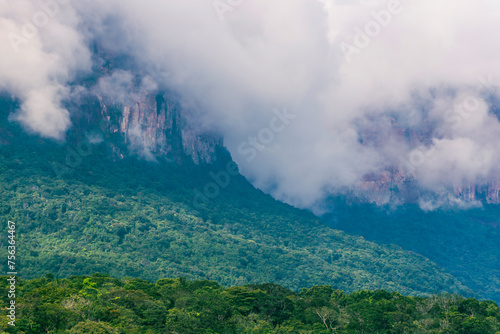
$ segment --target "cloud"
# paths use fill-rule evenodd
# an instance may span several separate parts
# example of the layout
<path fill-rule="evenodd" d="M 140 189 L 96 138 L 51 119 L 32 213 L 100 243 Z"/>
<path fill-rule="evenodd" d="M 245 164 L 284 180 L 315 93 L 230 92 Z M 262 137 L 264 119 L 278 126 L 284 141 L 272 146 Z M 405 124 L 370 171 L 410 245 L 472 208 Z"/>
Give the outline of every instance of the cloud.
<path fill-rule="evenodd" d="M 93 92 L 109 100 L 111 104 L 130 104 L 136 102 L 140 95 L 141 94 L 153 92 L 158 89 L 158 84 L 151 76 L 147 75 L 139 78 L 129 71 L 119 69 L 114 71 L 109 75 L 101 77 L 98 81 L 97 85 L 93 88 Z"/>
<path fill-rule="evenodd" d="M 2 1 L 0 7 L 0 89 L 8 91 L 21 100 L 21 108 L 13 117 L 33 131 L 37 132 L 46 137 L 61 138 L 70 125 L 69 113 L 62 105 L 63 100 L 69 96 L 71 89 L 68 84 L 77 74 L 89 70 L 91 65 L 90 55 L 82 36 L 77 29 L 79 18 L 67 1 L 43 1 L 37 2 L 25 0 L 17 1 Z"/>
<path fill-rule="evenodd" d="M 396 170 L 406 161 L 406 168 L 423 188 L 451 187 L 458 182 L 485 182 L 499 177 L 499 121 L 492 111 L 491 101 L 498 97 L 500 45 L 493 40 L 500 27 L 500 3 L 492 0 L 422 1 L 259 0 L 230 2 L 221 16 L 210 1 L 172 1 L 89 0 L 73 3 L 67 9 L 71 16 L 59 15 L 28 46 L 22 60 L 13 57 L 9 66 L 0 67 L 3 87 L 16 92 L 25 101 L 19 119 L 44 135 L 58 135 L 69 126 L 67 116 L 60 104 L 66 94 L 67 84 L 76 72 L 89 67 L 88 54 L 82 41 L 95 39 L 114 54 L 126 55 L 131 62 L 132 71 L 152 74 L 148 82 L 179 94 L 195 129 L 218 132 L 225 137 L 225 143 L 245 175 L 257 186 L 280 199 L 301 207 L 312 207 L 326 196 L 357 185 L 369 175 L 385 175 Z M 274 133 L 271 142 L 257 142 L 255 159 L 250 159 L 238 149 L 269 127 L 275 111 L 284 107 L 296 116 L 282 131 Z M 23 16 L 12 10 L 2 10 L 2 32 L 10 31 L 20 24 Z M 127 82 L 126 72 L 117 74 L 100 83 L 102 90 L 112 91 Z M 33 95 L 46 97 L 47 108 L 36 108 L 45 103 L 29 102 Z M 36 80 L 29 79 L 29 72 L 36 70 Z M 64 30 L 56 40 L 56 26 Z M 59 123 L 51 121 L 56 115 L 61 117 Z M 42 94 L 42 87 L 53 87 Z"/>

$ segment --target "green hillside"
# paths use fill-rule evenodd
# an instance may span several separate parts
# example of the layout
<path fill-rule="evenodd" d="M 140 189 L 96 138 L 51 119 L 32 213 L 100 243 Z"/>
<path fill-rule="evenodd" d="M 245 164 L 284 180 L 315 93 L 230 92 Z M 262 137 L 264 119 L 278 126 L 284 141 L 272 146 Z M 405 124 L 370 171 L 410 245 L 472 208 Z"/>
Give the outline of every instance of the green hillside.
<path fill-rule="evenodd" d="M 444 291 L 469 295 L 471 291 L 428 259 L 395 246 L 381 246 L 333 229 L 311 214 L 278 202 L 254 188 L 241 176 L 232 176 L 228 186 L 206 204 L 193 205 L 194 196 L 213 180 L 209 173 L 218 173 L 225 167 L 224 163 L 214 166 L 174 165 L 166 161 L 148 162 L 136 158 L 110 159 L 110 141 L 95 145 L 78 161 L 68 160 L 68 151 L 77 150 L 78 144 L 58 144 L 25 135 L 10 124 L 4 127 L 0 149 L 0 219 L 6 222 L 9 218 L 17 223 L 18 238 L 19 272 L 22 278 L 32 278 L 50 272 L 59 277 L 103 272 L 117 277 L 132 276 L 153 281 L 163 277 L 186 277 L 190 279 L 212 279 L 226 286 L 268 282 L 278 283 L 295 290 L 316 284 L 328 284 L 341 290 L 383 289 L 421 295 Z M 6 256 L 6 237 L 2 242 L 0 256 Z M 64 164 L 68 169 L 57 178 L 54 168 L 59 171 Z"/>
<path fill-rule="evenodd" d="M 456 210 L 443 208 L 438 210 L 427 212 L 422 211 L 417 205 L 407 205 L 401 206 L 396 209 L 382 208 L 369 204 L 348 204 L 340 198 L 331 203 L 335 213 L 325 217 L 332 225 L 350 234 L 362 236 L 369 240 L 379 243 L 400 245 L 405 249 L 424 255 L 444 268 L 465 284 L 483 297 L 500 302 L 500 205 L 484 205 L 484 207 L 465 210 Z"/>
<path fill-rule="evenodd" d="M 362 291 L 348 294 L 324 285 L 305 288 L 298 293 L 275 284 L 258 284 L 224 288 L 215 282 L 206 280 L 191 281 L 184 279 L 161 279 L 154 283 L 138 279 L 125 278 L 121 280 L 94 273 L 91 277 L 74 276 L 68 279 L 56 279 L 51 275 L 41 278 L 17 281 L 16 313 L 15 328 L 8 324 L 7 320 L 0 322 L 0 333 L 19 333 L 34 334 L 45 333 L 94 334 L 180 333 L 185 334 L 245 333 L 260 334 L 277 333 L 304 334 L 359 333 L 382 334 L 421 333 L 496 334 L 500 329 L 500 308 L 493 302 L 445 294 L 428 297 L 407 297 L 396 292 L 378 291 Z M 5 276 L 0 281 L 1 298 L 0 305 L 4 309 L 9 302 L 6 291 L 9 287 Z"/>

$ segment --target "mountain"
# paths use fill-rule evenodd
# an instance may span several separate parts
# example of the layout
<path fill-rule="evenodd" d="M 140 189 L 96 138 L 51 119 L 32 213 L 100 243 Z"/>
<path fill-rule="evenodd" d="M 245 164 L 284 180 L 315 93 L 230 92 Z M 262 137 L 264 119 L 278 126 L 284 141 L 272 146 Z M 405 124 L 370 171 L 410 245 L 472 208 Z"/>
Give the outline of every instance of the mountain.
<path fill-rule="evenodd" d="M 477 206 L 481 204 L 500 204 L 500 180 L 497 176 L 477 177 L 474 182 L 460 178 L 449 184 L 439 184 L 436 180 L 432 187 L 428 184 L 424 187 L 421 179 L 426 173 L 422 170 L 426 162 L 437 155 L 434 150 L 429 150 L 424 144 L 432 143 L 436 131 L 435 126 L 429 122 L 417 127 L 410 127 L 402 121 L 391 119 L 391 124 L 387 131 L 380 131 L 376 126 L 364 128 L 360 131 L 360 142 L 375 147 L 384 147 L 390 140 L 404 145 L 412 149 L 408 156 L 400 155 L 396 165 L 386 166 L 376 173 L 368 173 L 353 187 L 344 191 L 344 195 L 356 200 L 375 203 L 379 205 L 416 203 L 425 209 L 432 209 L 451 205 L 457 207 Z M 498 113 L 498 106 L 500 102 L 496 100 L 492 102 L 492 112 Z"/>
<path fill-rule="evenodd" d="M 27 134 L 8 117 L 18 106 L 7 96 L 0 105 L 1 114 L 0 153 L 1 218 L 17 221 L 18 229 L 19 272 L 22 277 L 33 278 L 49 271 L 59 277 L 88 274 L 98 271 L 120 277 L 129 276 L 152 280 L 164 277 L 186 277 L 192 279 L 211 279 L 225 285 L 276 282 L 295 290 L 316 284 L 331 284 L 334 288 L 349 291 L 381 288 L 406 294 L 426 295 L 443 291 L 471 295 L 472 291 L 437 265 L 424 257 L 396 246 L 381 246 L 331 228 L 312 214 L 277 201 L 253 187 L 239 172 L 218 138 L 204 140 L 206 135 L 189 129 L 183 121 L 188 117 L 167 94 L 157 93 L 142 96 L 143 101 L 130 104 L 111 104 L 90 95 L 69 105 L 75 125 L 64 141 L 54 141 Z M 3 240 L 1 253 L 5 256 L 6 246 Z"/>
<path fill-rule="evenodd" d="M 128 78 L 130 82 L 126 81 L 127 86 L 120 93 L 103 90 L 95 91 L 89 90 L 79 95 L 77 100 L 67 105 L 71 113 L 74 126 L 70 136 L 69 140 L 78 143 L 85 142 L 94 143 L 104 140 L 103 135 L 117 138 L 109 143 L 112 148 L 112 156 L 116 159 L 120 159 L 132 153 L 144 159 L 152 161 L 158 156 L 179 164 L 183 164 L 189 161 L 198 164 L 213 164 L 217 159 L 217 150 L 223 147 L 221 137 L 208 133 L 202 133 L 191 128 L 189 120 L 189 111 L 184 108 L 172 97 L 173 93 L 166 95 L 156 90 L 147 90 L 134 78 Z M 101 87 L 106 80 L 120 80 L 119 79 L 101 78 Z"/>
<path fill-rule="evenodd" d="M 500 237 L 500 207 L 496 205 L 485 205 L 479 208 L 463 209 L 442 208 L 432 211 L 425 211 L 415 204 L 406 204 L 393 207 L 357 202 L 341 197 L 337 197 L 330 200 L 331 212 L 322 217 L 330 223 L 332 227 L 340 229 L 350 234 L 361 236 L 368 240 L 383 244 L 393 244 L 398 245 L 409 251 L 424 255 L 444 268 L 466 285 L 485 298 L 500 302 L 500 245 L 498 241 Z"/>

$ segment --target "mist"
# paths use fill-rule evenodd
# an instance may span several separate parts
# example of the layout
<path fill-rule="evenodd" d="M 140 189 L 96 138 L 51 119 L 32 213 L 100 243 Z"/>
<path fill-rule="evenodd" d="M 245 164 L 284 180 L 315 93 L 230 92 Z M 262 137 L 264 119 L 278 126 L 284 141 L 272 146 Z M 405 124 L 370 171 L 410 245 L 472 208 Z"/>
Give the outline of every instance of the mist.
<path fill-rule="evenodd" d="M 357 186 L 368 177 L 379 178 L 387 174 L 411 176 L 425 190 L 440 192 L 461 183 L 486 184 L 500 177 L 500 123 L 493 110 L 499 96 L 500 72 L 500 43 L 495 42 L 500 26 L 500 3 L 490 0 L 422 1 L 339 1 L 319 0 L 186 1 L 122 0 L 72 2 L 59 0 L 35 2 L 20 0 L 2 2 L 0 9 L 0 87 L 22 100 L 21 109 L 12 116 L 29 130 L 46 137 L 61 138 L 71 126 L 69 114 L 62 105 L 75 89 L 71 81 L 91 71 L 92 59 L 89 45 L 96 40 L 111 52 L 129 57 L 151 87 L 158 87 L 178 93 L 191 115 L 191 127 L 220 134 L 243 174 L 257 187 L 279 199 L 302 208 L 315 208 L 325 197 Z M 123 84 L 131 80 L 129 72 L 116 72 L 94 89 L 117 92 L 116 99 L 123 100 Z M 36 13 L 47 12 L 48 21 L 26 38 L 26 20 L 37 25 Z"/>

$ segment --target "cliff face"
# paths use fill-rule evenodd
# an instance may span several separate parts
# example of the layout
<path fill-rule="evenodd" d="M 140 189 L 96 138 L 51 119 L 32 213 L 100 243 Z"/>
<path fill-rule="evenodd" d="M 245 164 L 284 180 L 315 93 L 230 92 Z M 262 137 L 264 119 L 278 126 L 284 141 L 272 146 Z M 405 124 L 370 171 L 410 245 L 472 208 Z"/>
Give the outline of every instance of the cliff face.
<path fill-rule="evenodd" d="M 421 188 L 416 181 L 417 177 L 415 173 L 418 167 L 402 161 L 401 166 L 388 166 L 387 169 L 377 174 L 367 175 L 351 190 L 352 197 L 362 200 L 379 204 L 395 203 L 418 203 L 422 198 L 440 201 L 462 201 L 467 204 L 477 201 L 492 204 L 500 204 L 500 180 L 480 180 L 476 183 L 464 182 L 455 184 L 447 188 L 442 187 L 438 190 L 433 192 Z M 371 128 L 363 129 L 362 134 L 362 141 L 375 146 L 381 146 L 386 145 L 388 138 L 401 143 L 405 142 L 410 147 L 414 149 L 425 143 L 429 143 L 433 137 L 433 129 L 431 124 L 427 124 L 421 129 L 408 129 L 403 128 L 393 121 L 391 125 L 391 129 L 381 134 Z"/>
<path fill-rule="evenodd" d="M 380 205 L 391 203 L 417 203 L 421 198 L 433 199 L 440 201 L 445 201 L 450 200 L 449 196 L 453 195 L 456 200 L 460 200 L 466 203 L 470 203 L 478 201 L 490 204 L 500 204 L 500 182 L 496 181 L 491 181 L 484 185 L 479 185 L 468 183 L 454 185 L 452 189 L 443 189 L 443 193 L 434 193 L 422 190 L 414 180 L 410 176 L 406 177 L 386 173 L 375 179 L 364 180 L 357 184 L 353 190 L 352 196 L 363 201 L 372 202 Z"/>
<path fill-rule="evenodd" d="M 192 127 L 188 119 L 191 111 L 183 107 L 173 94 L 158 90 L 155 83 L 144 84 L 144 79 L 150 77 L 147 73 L 130 71 L 128 62 L 95 41 L 93 45 L 93 56 L 96 64 L 102 64 L 93 69 L 92 76 L 79 84 L 87 89 L 85 94 L 76 101 L 69 102 L 67 107 L 71 114 L 73 127 L 68 131 L 68 140 L 80 140 L 94 130 L 107 135 L 104 141 L 111 147 L 115 160 L 131 154 L 136 154 L 148 160 L 163 158 L 179 164 L 191 163 L 198 164 L 214 164 L 219 160 L 228 158 L 227 152 L 223 147 L 223 138 L 212 133 L 203 133 Z"/>
<path fill-rule="evenodd" d="M 97 92 L 88 95 L 70 108 L 72 116 L 73 126 L 68 133 L 68 141 L 78 141 L 85 137 L 94 136 L 91 140 L 104 142 L 111 147 L 112 154 L 115 159 L 120 159 L 128 155 L 138 155 L 148 160 L 163 158 L 179 164 L 191 163 L 198 164 L 215 164 L 221 157 L 220 151 L 224 151 L 222 138 L 213 134 L 202 133 L 193 128 L 186 119 L 189 110 L 184 109 L 181 105 L 167 94 L 155 91 L 135 91 L 128 96 L 126 102 L 117 102 Z M 97 132 L 97 136 L 91 134 Z"/>
<path fill-rule="evenodd" d="M 157 157 L 165 157 L 180 163 L 187 158 L 196 164 L 213 164 L 217 159 L 217 150 L 222 148 L 222 138 L 214 135 L 200 133 L 193 129 L 186 120 L 185 115 L 188 111 L 184 109 L 177 103 L 164 94 L 152 93 L 134 94 L 134 99 L 129 103 L 116 105 L 102 97 L 98 95 L 102 118 L 108 121 L 112 132 L 118 132 L 123 136 L 124 142 L 132 153 L 137 153 L 148 159 L 153 159 Z"/>

